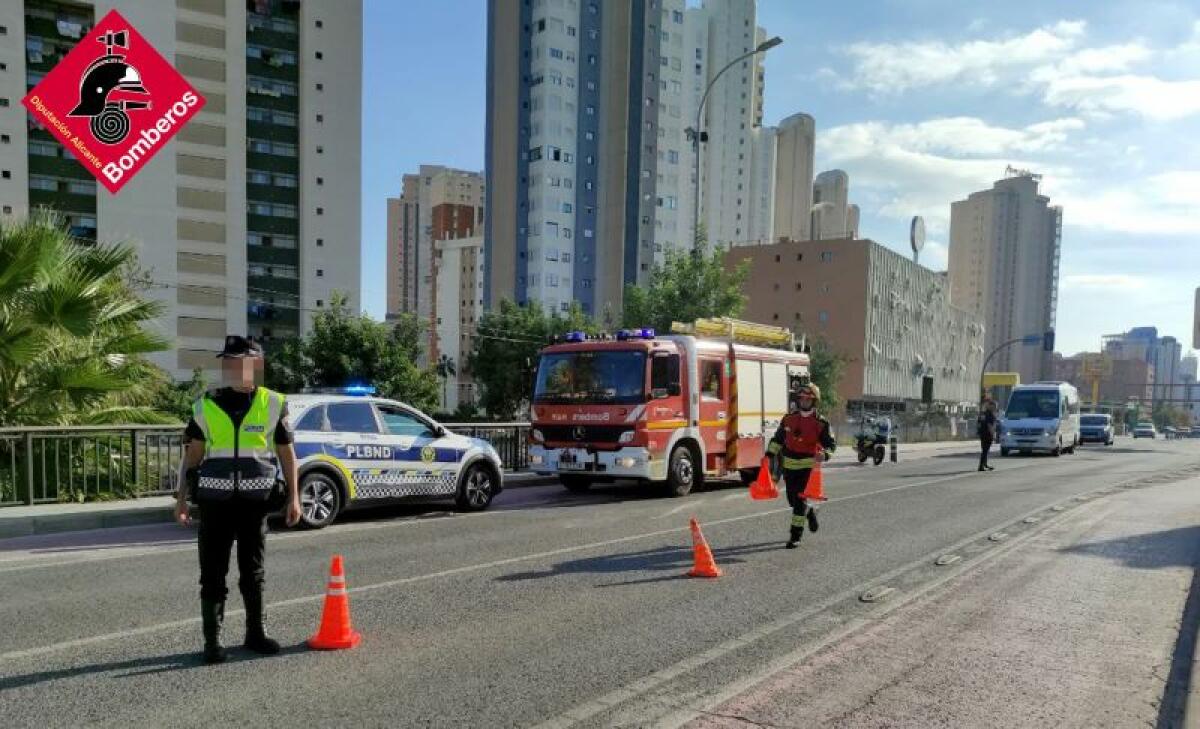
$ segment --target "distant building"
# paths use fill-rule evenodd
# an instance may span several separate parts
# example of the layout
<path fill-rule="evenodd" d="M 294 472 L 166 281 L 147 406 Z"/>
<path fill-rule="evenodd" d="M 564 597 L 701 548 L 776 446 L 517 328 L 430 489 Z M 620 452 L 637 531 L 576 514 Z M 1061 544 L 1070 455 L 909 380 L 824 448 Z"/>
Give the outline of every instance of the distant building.
<path fill-rule="evenodd" d="M 1143 359 L 1134 359 L 1112 359 L 1112 374 L 1100 380 L 1099 394 L 1101 405 L 1107 407 L 1122 407 L 1131 400 L 1148 401 L 1152 396 L 1154 380 L 1154 366 Z M 1069 382 L 1078 388 L 1082 401 L 1090 404 L 1092 382 L 1084 376 L 1084 362 L 1089 353 L 1082 353 L 1071 357 L 1056 358 L 1053 379 Z"/>
<path fill-rule="evenodd" d="M 1200 349 L 1200 287 L 1197 287 L 1195 294 L 1193 332 L 1193 338 L 1192 347 L 1196 349 Z"/>
<path fill-rule="evenodd" d="M 849 184 L 849 177 L 844 171 L 836 169 L 818 173 L 813 185 L 813 213 L 812 233 L 813 239 L 821 240 L 847 237 L 848 188 Z"/>
<path fill-rule="evenodd" d="M 744 291 L 753 292 L 743 317 L 751 321 L 788 327 L 811 338 L 823 338 L 837 352 L 849 358 L 838 392 L 854 408 L 865 402 L 867 408 L 901 408 L 921 399 L 923 378 L 932 377 L 935 401 L 955 405 L 976 403 L 982 358 L 983 327 L 977 318 L 950 304 L 944 277 L 870 240 L 841 239 L 803 242 L 784 241 L 769 245 L 740 247 L 727 252 L 727 265 L 732 268 L 747 259 L 752 263 Z"/>
<path fill-rule="evenodd" d="M 1051 206 L 1047 197 L 1038 193 L 1039 176 L 1027 172 L 1010 170 L 1010 176 L 996 182 L 990 190 L 973 193 L 966 199 L 951 203 L 949 266 L 951 301 L 982 319 L 987 327 L 986 348 L 989 352 L 1006 341 L 1043 332 L 1054 327 L 1056 318 L 1062 214 L 1061 207 Z M 1018 372 L 1023 383 L 1049 378 L 1053 369 L 1050 353 L 1033 346 L 1011 346 L 996 355 L 988 369 Z"/>
<path fill-rule="evenodd" d="M 435 316 L 438 283 L 434 263 L 436 242 L 474 236 L 482 229 L 484 214 L 484 181 L 482 173 L 455 169 L 437 165 L 421 165 L 417 174 L 405 174 L 402 179 L 403 191 L 400 198 L 388 199 L 387 262 L 387 314 L 412 313 L 429 326 L 429 342 L 425 353 L 435 353 L 436 346 L 433 323 Z"/>
<path fill-rule="evenodd" d="M 1158 340 L 1154 355 L 1155 379 L 1155 400 L 1184 400 L 1182 390 L 1178 387 L 1182 382 L 1180 374 L 1182 346 L 1174 336 L 1164 336 Z"/>
<path fill-rule="evenodd" d="M 859 239 L 860 207 L 856 204 L 849 204 L 847 207 L 847 237 L 855 239 Z"/>
<path fill-rule="evenodd" d="M 776 135 L 774 208 L 773 232 L 769 240 L 776 242 L 782 239 L 795 240 L 810 240 L 814 164 L 815 122 L 813 117 L 803 112 L 784 118 L 778 125 Z"/>
<path fill-rule="evenodd" d="M 483 312 L 483 288 L 484 278 L 483 239 L 480 234 L 469 237 L 435 241 L 434 265 L 435 279 L 437 283 L 432 364 L 437 364 L 444 357 L 454 368 L 455 374 L 447 378 L 442 394 L 441 407 L 442 412 L 453 412 L 462 403 L 475 403 L 475 386 L 467 362 L 476 334 L 476 327 Z"/>
<path fill-rule="evenodd" d="M 1179 382 L 1187 384 L 1194 384 L 1197 382 L 1198 368 L 1198 362 L 1197 355 L 1193 353 L 1182 357 L 1179 369 Z"/>

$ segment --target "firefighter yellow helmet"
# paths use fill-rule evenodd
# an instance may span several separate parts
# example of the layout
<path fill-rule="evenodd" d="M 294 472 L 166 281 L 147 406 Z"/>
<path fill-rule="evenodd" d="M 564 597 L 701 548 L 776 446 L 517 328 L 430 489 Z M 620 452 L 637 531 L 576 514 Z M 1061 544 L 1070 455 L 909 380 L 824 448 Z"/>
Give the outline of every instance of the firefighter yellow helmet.
<path fill-rule="evenodd" d="M 810 383 L 806 383 L 800 386 L 797 391 L 797 396 L 808 394 L 813 398 L 814 402 L 819 402 L 821 398 L 820 388 L 814 383 Z"/>

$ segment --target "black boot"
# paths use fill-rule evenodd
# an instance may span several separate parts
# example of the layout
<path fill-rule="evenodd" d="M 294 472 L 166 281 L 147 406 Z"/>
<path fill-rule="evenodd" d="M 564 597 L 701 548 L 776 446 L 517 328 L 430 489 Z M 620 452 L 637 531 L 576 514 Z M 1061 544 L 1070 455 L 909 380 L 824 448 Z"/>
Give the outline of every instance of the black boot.
<path fill-rule="evenodd" d="M 792 526 L 790 532 L 790 538 L 784 547 L 787 549 L 796 549 L 803 536 L 803 527 Z"/>
<path fill-rule="evenodd" d="M 202 600 L 202 626 L 204 638 L 203 658 L 205 663 L 210 664 L 222 663 L 226 660 L 227 655 L 219 640 L 220 631 L 224 616 L 224 603 L 210 600 Z"/>
<path fill-rule="evenodd" d="M 819 529 L 819 525 L 817 517 L 816 510 L 812 505 L 807 508 L 807 520 L 809 528 L 812 532 L 816 533 Z"/>
<path fill-rule="evenodd" d="M 280 651 L 280 646 L 278 642 L 269 638 L 265 635 L 264 624 L 263 597 L 261 591 L 243 592 L 243 596 L 246 614 L 246 635 L 244 643 L 244 647 L 254 652 L 264 655 L 277 655 Z"/>

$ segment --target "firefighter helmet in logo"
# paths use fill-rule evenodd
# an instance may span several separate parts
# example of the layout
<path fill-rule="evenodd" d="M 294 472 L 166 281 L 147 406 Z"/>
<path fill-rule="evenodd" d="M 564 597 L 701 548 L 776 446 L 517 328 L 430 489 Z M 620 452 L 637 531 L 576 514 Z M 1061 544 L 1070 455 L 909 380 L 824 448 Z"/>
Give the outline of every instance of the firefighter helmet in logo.
<path fill-rule="evenodd" d="M 105 45 L 105 53 L 87 67 L 80 82 L 80 101 L 68 116 L 90 117 L 90 129 L 94 137 L 103 144 L 114 145 L 125 139 L 130 130 L 130 120 L 125 110 L 143 110 L 151 108 L 150 102 L 125 99 L 109 99 L 114 93 L 119 92 L 148 95 L 139 72 L 126 62 L 126 56 L 114 53 L 114 48 L 129 49 L 128 32 L 123 30 L 103 33 L 97 40 Z"/>
<path fill-rule="evenodd" d="M 586 436 L 586 430 L 583 425 L 578 425 L 573 428 L 572 433 L 575 440 L 579 441 L 583 440 Z"/>

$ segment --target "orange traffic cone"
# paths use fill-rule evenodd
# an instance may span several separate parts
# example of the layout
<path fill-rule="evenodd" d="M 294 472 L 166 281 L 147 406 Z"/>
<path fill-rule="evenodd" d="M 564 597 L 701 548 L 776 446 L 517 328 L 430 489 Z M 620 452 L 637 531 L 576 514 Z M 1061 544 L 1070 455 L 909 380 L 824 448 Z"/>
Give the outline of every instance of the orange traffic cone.
<path fill-rule="evenodd" d="M 692 535 L 694 552 L 694 567 L 687 574 L 692 577 L 715 578 L 719 577 L 723 574 L 716 564 L 711 550 L 705 539 L 695 518 L 690 518 L 690 526 Z"/>
<path fill-rule="evenodd" d="M 308 647 L 319 650 L 332 650 L 354 648 L 360 641 L 362 636 L 351 628 L 348 598 L 341 555 L 335 555 L 332 559 L 331 569 L 320 627 L 316 635 L 308 640 Z"/>
<path fill-rule="evenodd" d="M 772 500 L 778 498 L 779 492 L 771 477 L 770 470 L 770 461 L 768 457 L 764 456 L 761 463 L 758 475 L 750 490 L 750 495 L 753 500 Z"/>
<path fill-rule="evenodd" d="M 800 495 L 802 499 L 814 501 L 823 501 L 827 500 L 823 491 L 823 483 L 821 461 L 817 460 L 806 484 L 804 492 Z"/>

